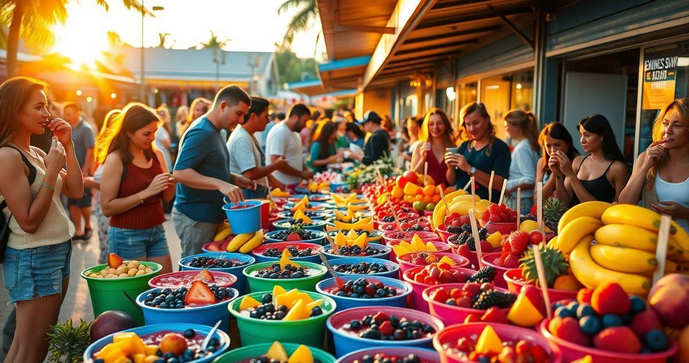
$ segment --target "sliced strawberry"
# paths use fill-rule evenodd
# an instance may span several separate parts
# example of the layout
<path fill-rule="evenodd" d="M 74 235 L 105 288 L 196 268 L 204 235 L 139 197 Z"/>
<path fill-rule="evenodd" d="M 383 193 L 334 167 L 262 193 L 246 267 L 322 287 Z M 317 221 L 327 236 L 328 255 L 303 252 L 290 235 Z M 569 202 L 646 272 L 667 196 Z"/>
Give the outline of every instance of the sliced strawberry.
<path fill-rule="evenodd" d="M 208 283 L 212 282 L 216 282 L 215 281 L 214 277 L 208 269 L 204 269 L 194 277 L 194 281 L 203 281 Z"/>
<path fill-rule="evenodd" d="M 121 257 L 114 253 L 110 253 L 108 256 L 108 266 L 111 268 L 116 268 L 123 264 L 123 260 Z"/>
<path fill-rule="evenodd" d="M 531 207 L 530 212 L 530 214 L 535 216 L 536 214 L 537 216 L 537 206 L 538 208 L 537 204 L 535 204 Z"/>
<path fill-rule="evenodd" d="M 294 232 L 292 232 L 286 237 L 285 241 L 301 241 L 302 239 L 302 238 L 298 233 Z"/>
<path fill-rule="evenodd" d="M 389 316 L 386 314 L 382 312 L 378 312 L 373 316 L 373 320 L 377 322 L 389 321 Z"/>
<path fill-rule="evenodd" d="M 384 321 L 379 327 L 378 329 L 381 334 L 384 335 L 392 335 L 394 331 L 394 330 L 390 322 L 388 321 Z"/>
<path fill-rule="evenodd" d="M 192 304 L 211 304 L 217 301 L 214 294 L 210 289 L 204 282 L 200 281 L 195 281 L 189 289 L 185 298 L 185 302 L 187 305 Z"/>

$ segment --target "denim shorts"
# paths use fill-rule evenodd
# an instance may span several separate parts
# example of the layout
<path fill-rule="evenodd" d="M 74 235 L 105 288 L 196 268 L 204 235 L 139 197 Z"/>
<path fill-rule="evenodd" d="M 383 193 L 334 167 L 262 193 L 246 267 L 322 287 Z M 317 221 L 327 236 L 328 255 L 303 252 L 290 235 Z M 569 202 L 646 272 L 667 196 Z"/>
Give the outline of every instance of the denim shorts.
<path fill-rule="evenodd" d="M 145 257 L 160 257 L 170 255 L 163 225 L 162 224 L 156 227 L 145 229 L 127 229 L 110 226 L 108 229 L 108 249 L 110 253 L 116 253 L 121 257 L 128 260 Z"/>
<path fill-rule="evenodd" d="M 42 297 L 62 293 L 62 284 L 63 280 L 70 277 L 70 264 L 72 253 L 72 241 L 49 246 L 18 250 L 7 246 L 2 268 L 4 284 L 9 294 L 9 302 L 14 303 L 21 301 L 32 300 L 36 297 Z"/>
<path fill-rule="evenodd" d="M 70 206 L 74 205 L 80 208 L 88 208 L 92 207 L 92 196 L 91 189 L 88 188 L 84 188 L 84 194 L 82 198 L 78 199 L 74 199 L 68 198 L 68 206 Z"/>

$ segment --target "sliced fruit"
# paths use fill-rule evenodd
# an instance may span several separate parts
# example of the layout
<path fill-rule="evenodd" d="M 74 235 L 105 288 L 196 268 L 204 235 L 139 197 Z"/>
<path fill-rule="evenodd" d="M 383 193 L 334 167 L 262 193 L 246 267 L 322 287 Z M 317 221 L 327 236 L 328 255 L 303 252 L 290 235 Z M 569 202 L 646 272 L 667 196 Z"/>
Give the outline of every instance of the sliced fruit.
<path fill-rule="evenodd" d="M 299 292 L 297 289 L 293 289 L 285 293 L 278 295 L 275 299 L 276 308 L 277 307 L 284 305 L 290 308 L 295 305 L 299 298 Z"/>
<path fill-rule="evenodd" d="M 242 253 L 248 253 L 252 251 L 254 249 L 262 244 L 264 239 L 264 235 L 262 230 L 257 230 L 249 240 L 240 247 L 239 252 Z"/>
<path fill-rule="evenodd" d="M 515 302 L 507 315 L 509 321 L 517 325 L 525 327 L 530 327 L 534 326 L 543 320 L 543 316 L 537 308 L 531 302 L 525 294 L 519 294 Z"/>
<path fill-rule="evenodd" d="M 347 237 L 344 234 L 340 232 L 338 232 L 335 237 L 335 244 L 338 246 L 346 246 L 348 241 Z"/>
<path fill-rule="evenodd" d="M 204 269 L 195 276 L 194 279 L 196 281 L 204 281 L 208 283 L 213 282 L 215 282 L 215 279 L 211 272 L 207 269 Z"/>
<path fill-rule="evenodd" d="M 204 282 L 200 281 L 195 281 L 189 289 L 185 298 L 185 304 L 211 304 L 217 301 L 214 294 L 210 289 Z"/>
<path fill-rule="evenodd" d="M 241 311 L 246 310 L 250 308 L 254 308 L 260 305 L 261 305 L 260 302 L 253 298 L 247 295 L 242 298 L 242 299 L 240 303 L 239 310 Z"/>
<path fill-rule="evenodd" d="M 323 300 L 322 299 L 318 299 L 306 304 L 306 308 L 310 311 L 315 307 L 317 306 L 321 306 L 323 302 Z"/>
<path fill-rule="evenodd" d="M 313 356 L 309 348 L 304 345 L 300 345 L 292 354 L 289 358 L 288 363 L 313 363 L 314 361 Z"/>
<path fill-rule="evenodd" d="M 300 220 L 304 223 L 307 224 L 313 223 L 312 219 L 307 216 L 300 210 L 296 212 L 295 213 L 293 217 L 294 220 Z"/>
<path fill-rule="evenodd" d="M 425 250 L 431 252 L 437 252 L 437 249 L 435 245 L 431 242 L 427 242 L 425 246 Z"/>
<path fill-rule="evenodd" d="M 306 307 L 306 305 L 302 300 L 298 300 L 289 310 L 282 321 L 294 321 L 306 319 L 308 318 L 310 314 Z"/>
<path fill-rule="evenodd" d="M 306 304 L 308 304 L 314 301 L 307 293 L 303 292 L 299 292 L 296 299 L 301 300 Z"/>
<path fill-rule="evenodd" d="M 288 361 L 288 355 L 286 351 L 281 343 L 275 340 L 265 355 L 268 359 L 272 360 L 276 360 L 280 362 Z"/>
<path fill-rule="evenodd" d="M 285 241 L 301 241 L 302 239 L 302 237 L 298 234 L 300 233 L 292 232 L 285 238 Z"/>
<path fill-rule="evenodd" d="M 114 253 L 109 253 L 108 258 L 108 266 L 111 268 L 116 268 L 120 266 L 123 262 L 123 260 L 121 257 Z"/>
<path fill-rule="evenodd" d="M 421 239 L 417 234 L 415 234 L 410 242 L 415 252 L 416 251 L 423 251 L 426 249 L 425 246 L 424 242 Z"/>
<path fill-rule="evenodd" d="M 438 263 L 440 264 L 445 263 L 451 266 L 457 265 L 456 264 L 452 259 L 447 256 L 443 256 L 439 261 Z"/>
<path fill-rule="evenodd" d="M 501 247 L 502 235 L 498 230 L 490 235 L 486 238 L 486 241 L 489 242 L 494 249 Z"/>
<path fill-rule="evenodd" d="M 299 267 L 300 265 L 294 262 L 289 258 L 292 257 L 292 256 L 288 249 L 284 249 L 282 255 L 280 259 L 280 266 L 281 270 L 285 270 L 285 266 L 288 264 L 292 266 L 296 266 Z"/>
<path fill-rule="evenodd" d="M 482 332 L 477 342 L 475 351 L 480 354 L 498 354 L 503 350 L 502 342 L 493 328 L 489 325 L 487 325 Z"/>
<path fill-rule="evenodd" d="M 393 246 L 392 247 L 394 252 L 396 256 L 401 256 L 406 255 L 411 253 L 413 252 L 403 246 L 399 245 L 395 245 Z"/>
<path fill-rule="evenodd" d="M 368 244 L 367 239 L 367 233 L 363 233 L 357 237 L 352 243 L 352 245 L 359 246 L 362 250 L 366 248 Z"/>
<path fill-rule="evenodd" d="M 356 231 L 352 229 L 351 231 L 350 229 L 346 236 L 346 238 L 348 241 L 352 241 L 356 240 L 359 236 L 357 232 Z"/>
<path fill-rule="evenodd" d="M 278 285 L 274 285 L 272 292 L 272 295 L 275 297 L 279 295 L 283 294 L 287 292 L 282 286 Z"/>
<path fill-rule="evenodd" d="M 401 241 L 399 245 L 410 251 L 416 251 L 416 249 L 410 243 L 405 241 Z"/>

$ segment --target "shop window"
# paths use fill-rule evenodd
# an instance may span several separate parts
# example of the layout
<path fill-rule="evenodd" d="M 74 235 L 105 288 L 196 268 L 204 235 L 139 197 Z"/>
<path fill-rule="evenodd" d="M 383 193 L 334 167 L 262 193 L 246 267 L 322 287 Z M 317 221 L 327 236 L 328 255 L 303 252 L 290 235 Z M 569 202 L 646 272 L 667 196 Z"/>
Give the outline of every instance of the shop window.
<path fill-rule="evenodd" d="M 532 107 L 533 95 L 533 70 L 529 70 L 512 74 L 503 75 L 481 80 L 481 102 L 483 102 L 491 116 L 491 119 L 496 128 L 497 136 L 504 140 L 506 136 L 503 119 L 506 114 L 513 109 L 520 109 L 526 111 L 530 111 Z"/>

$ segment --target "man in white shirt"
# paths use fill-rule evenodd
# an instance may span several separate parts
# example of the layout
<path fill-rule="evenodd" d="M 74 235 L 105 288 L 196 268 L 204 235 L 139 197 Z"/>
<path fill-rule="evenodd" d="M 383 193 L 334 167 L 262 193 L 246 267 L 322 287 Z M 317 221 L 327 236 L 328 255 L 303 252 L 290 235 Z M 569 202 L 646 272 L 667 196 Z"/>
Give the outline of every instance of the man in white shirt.
<path fill-rule="evenodd" d="M 244 123 L 236 127 L 231 134 L 227 144 L 230 160 L 230 172 L 237 174 L 241 174 L 247 178 L 257 182 L 256 190 L 247 189 L 243 188 L 244 197 L 248 199 L 259 198 L 266 198 L 269 184 L 276 188 L 284 189 L 286 187 L 271 175 L 275 170 L 282 170 L 288 163 L 283 157 L 266 166 L 264 154 L 254 136 L 258 132 L 263 131 L 268 123 L 268 113 L 269 101 L 259 97 L 251 97 L 251 106 L 244 116 Z"/>
<path fill-rule="evenodd" d="M 303 179 L 311 179 L 313 175 L 312 171 L 304 170 L 303 163 L 303 149 L 299 133 L 305 126 L 307 121 L 310 117 L 311 113 L 307 106 L 303 104 L 297 104 L 292 107 L 286 120 L 273 127 L 268 134 L 266 142 L 266 153 L 269 157 L 272 164 L 282 157 L 286 159 L 288 165 L 280 171 L 274 171 L 273 176 L 282 183 L 288 186 L 295 186 Z"/>

